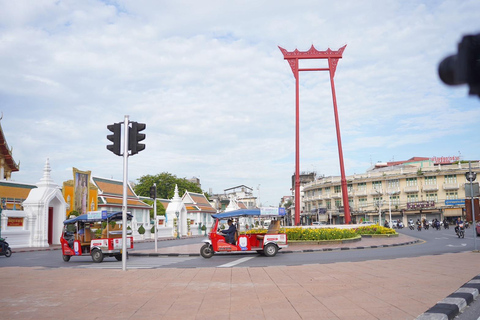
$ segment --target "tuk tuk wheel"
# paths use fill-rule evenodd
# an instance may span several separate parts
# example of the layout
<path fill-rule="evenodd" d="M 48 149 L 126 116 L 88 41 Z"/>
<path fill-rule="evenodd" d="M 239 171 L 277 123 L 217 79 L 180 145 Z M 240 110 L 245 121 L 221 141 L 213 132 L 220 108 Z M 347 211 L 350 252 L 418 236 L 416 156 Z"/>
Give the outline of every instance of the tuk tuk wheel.
<path fill-rule="evenodd" d="M 210 258 L 212 257 L 214 253 L 213 249 L 210 244 L 206 244 L 201 247 L 200 252 L 201 256 L 205 258 Z"/>
<path fill-rule="evenodd" d="M 67 255 L 63 255 L 63 261 L 67 262 L 70 261 L 71 256 Z"/>
<path fill-rule="evenodd" d="M 12 253 L 11 249 L 9 248 L 7 248 L 5 252 L 5 256 L 8 257 L 10 257 Z"/>
<path fill-rule="evenodd" d="M 91 253 L 92 259 L 93 261 L 97 263 L 101 263 L 103 260 L 104 256 L 101 250 L 97 249 L 93 249 Z"/>
<path fill-rule="evenodd" d="M 270 244 L 265 245 L 263 251 L 265 256 L 270 257 L 272 257 L 276 255 L 278 251 L 278 249 L 276 245 L 272 243 L 268 243 Z"/>

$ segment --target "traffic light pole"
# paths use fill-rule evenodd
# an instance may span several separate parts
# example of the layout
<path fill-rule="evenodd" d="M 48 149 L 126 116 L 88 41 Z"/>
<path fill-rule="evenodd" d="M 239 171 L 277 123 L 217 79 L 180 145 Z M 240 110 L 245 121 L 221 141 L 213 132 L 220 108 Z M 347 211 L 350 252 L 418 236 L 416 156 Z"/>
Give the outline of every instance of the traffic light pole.
<path fill-rule="evenodd" d="M 107 149 L 118 156 L 123 156 L 123 189 L 122 212 L 122 269 L 126 272 L 127 248 L 127 202 L 128 180 L 128 159 L 129 155 L 134 155 L 145 149 L 145 144 L 139 142 L 144 140 L 146 136 L 144 133 L 139 133 L 146 128 L 146 123 L 131 122 L 131 128 L 129 125 L 129 116 L 125 114 L 124 121 L 123 154 L 121 152 L 121 123 L 115 123 L 111 125 L 107 125 L 107 128 L 112 134 L 107 135 L 107 139 L 113 143 L 107 146 Z"/>
<path fill-rule="evenodd" d="M 122 270 L 125 271 L 127 270 L 126 264 L 127 258 L 126 235 L 127 235 L 127 193 L 128 171 L 128 156 L 129 128 L 129 116 L 125 114 L 124 123 L 124 146 L 123 151 L 124 149 L 123 156 L 123 190 L 122 213 Z"/>

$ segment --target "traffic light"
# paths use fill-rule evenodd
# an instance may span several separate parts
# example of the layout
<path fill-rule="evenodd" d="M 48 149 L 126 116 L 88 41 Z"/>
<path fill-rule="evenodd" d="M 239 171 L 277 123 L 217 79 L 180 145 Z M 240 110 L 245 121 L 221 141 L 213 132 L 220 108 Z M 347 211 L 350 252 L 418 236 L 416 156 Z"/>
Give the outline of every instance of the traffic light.
<path fill-rule="evenodd" d="M 119 156 L 122 155 L 120 151 L 121 133 L 121 123 L 113 123 L 115 124 L 107 125 L 107 129 L 111 131 L 114 134 L 111 134 L 107 135 L 107 139 L 112 142 L 114 143 L 110 145 L 107 145 L 107 149 Z"/>
<path fill-rule="evenodd" d="M 138 133 L 142 131 L 146 128 L 146 124 L 144 123 L 131 122 L 131 128 L 129 128 L 129 150 L 131 151 L 130 155 L 133 155 L 145 149 L 145 144 L 139 142 L 144 140 L 146 136 L 144 133 Z"/>
<path fill-rule="evenodd" d="M 156 186 L 151 186 L 150 189 L 150 198 L 152 199 L 156 199 Z"/>

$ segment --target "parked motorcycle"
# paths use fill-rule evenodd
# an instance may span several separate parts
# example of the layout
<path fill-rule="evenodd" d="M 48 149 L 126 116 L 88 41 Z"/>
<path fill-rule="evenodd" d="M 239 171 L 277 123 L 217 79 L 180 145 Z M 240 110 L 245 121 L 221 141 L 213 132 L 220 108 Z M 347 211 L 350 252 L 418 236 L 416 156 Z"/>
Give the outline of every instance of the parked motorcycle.
<path fill-rule="evenodd" d="M 0 238 L 0 256 L 3 255 L 7 257 L 10 257 L 12 253 L 11 248 L 10 248 L 8 243 L 4 238 Z"/>

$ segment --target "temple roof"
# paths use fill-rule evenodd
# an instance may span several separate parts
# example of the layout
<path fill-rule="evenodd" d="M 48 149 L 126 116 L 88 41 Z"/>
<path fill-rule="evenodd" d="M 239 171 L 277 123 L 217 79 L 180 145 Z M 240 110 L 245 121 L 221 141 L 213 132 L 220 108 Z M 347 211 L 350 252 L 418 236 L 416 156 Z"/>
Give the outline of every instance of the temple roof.
<path fill-rule="evenodd" d="M 0 159 L 4 157 L 8 170 L 6 171 L 12 171 L 10 172 L 19 171 L 19 166 L 15 161 L 13 158 L 12 153 L 12 149 L 9 148 L 2 128 L 0 123 Z M 4 177 L 0 177 L 1 180 Z"/>
<path fill-rule="evenodd" d="M 123 203 L 123 182 L 121 181 L 115 180 L 96 177 L 92 177 L 93 182 L 99 190 L 98 199 L 98 206 L 116 206 L 121 207 Z M 136 196 L 131 187 L 128 183 L 127 192 L 127 206 L 136 208 L 151 209 L 151 207 L 142 201 Z"/>
<path fill-rule="evenodd" d="M 195 212 L 216 213 L 216 210 L 212 206 L 206 197 L 202 194 L 190 192 L 186 191 L 182 199 L 185 206 L 190 213 Z"/>

